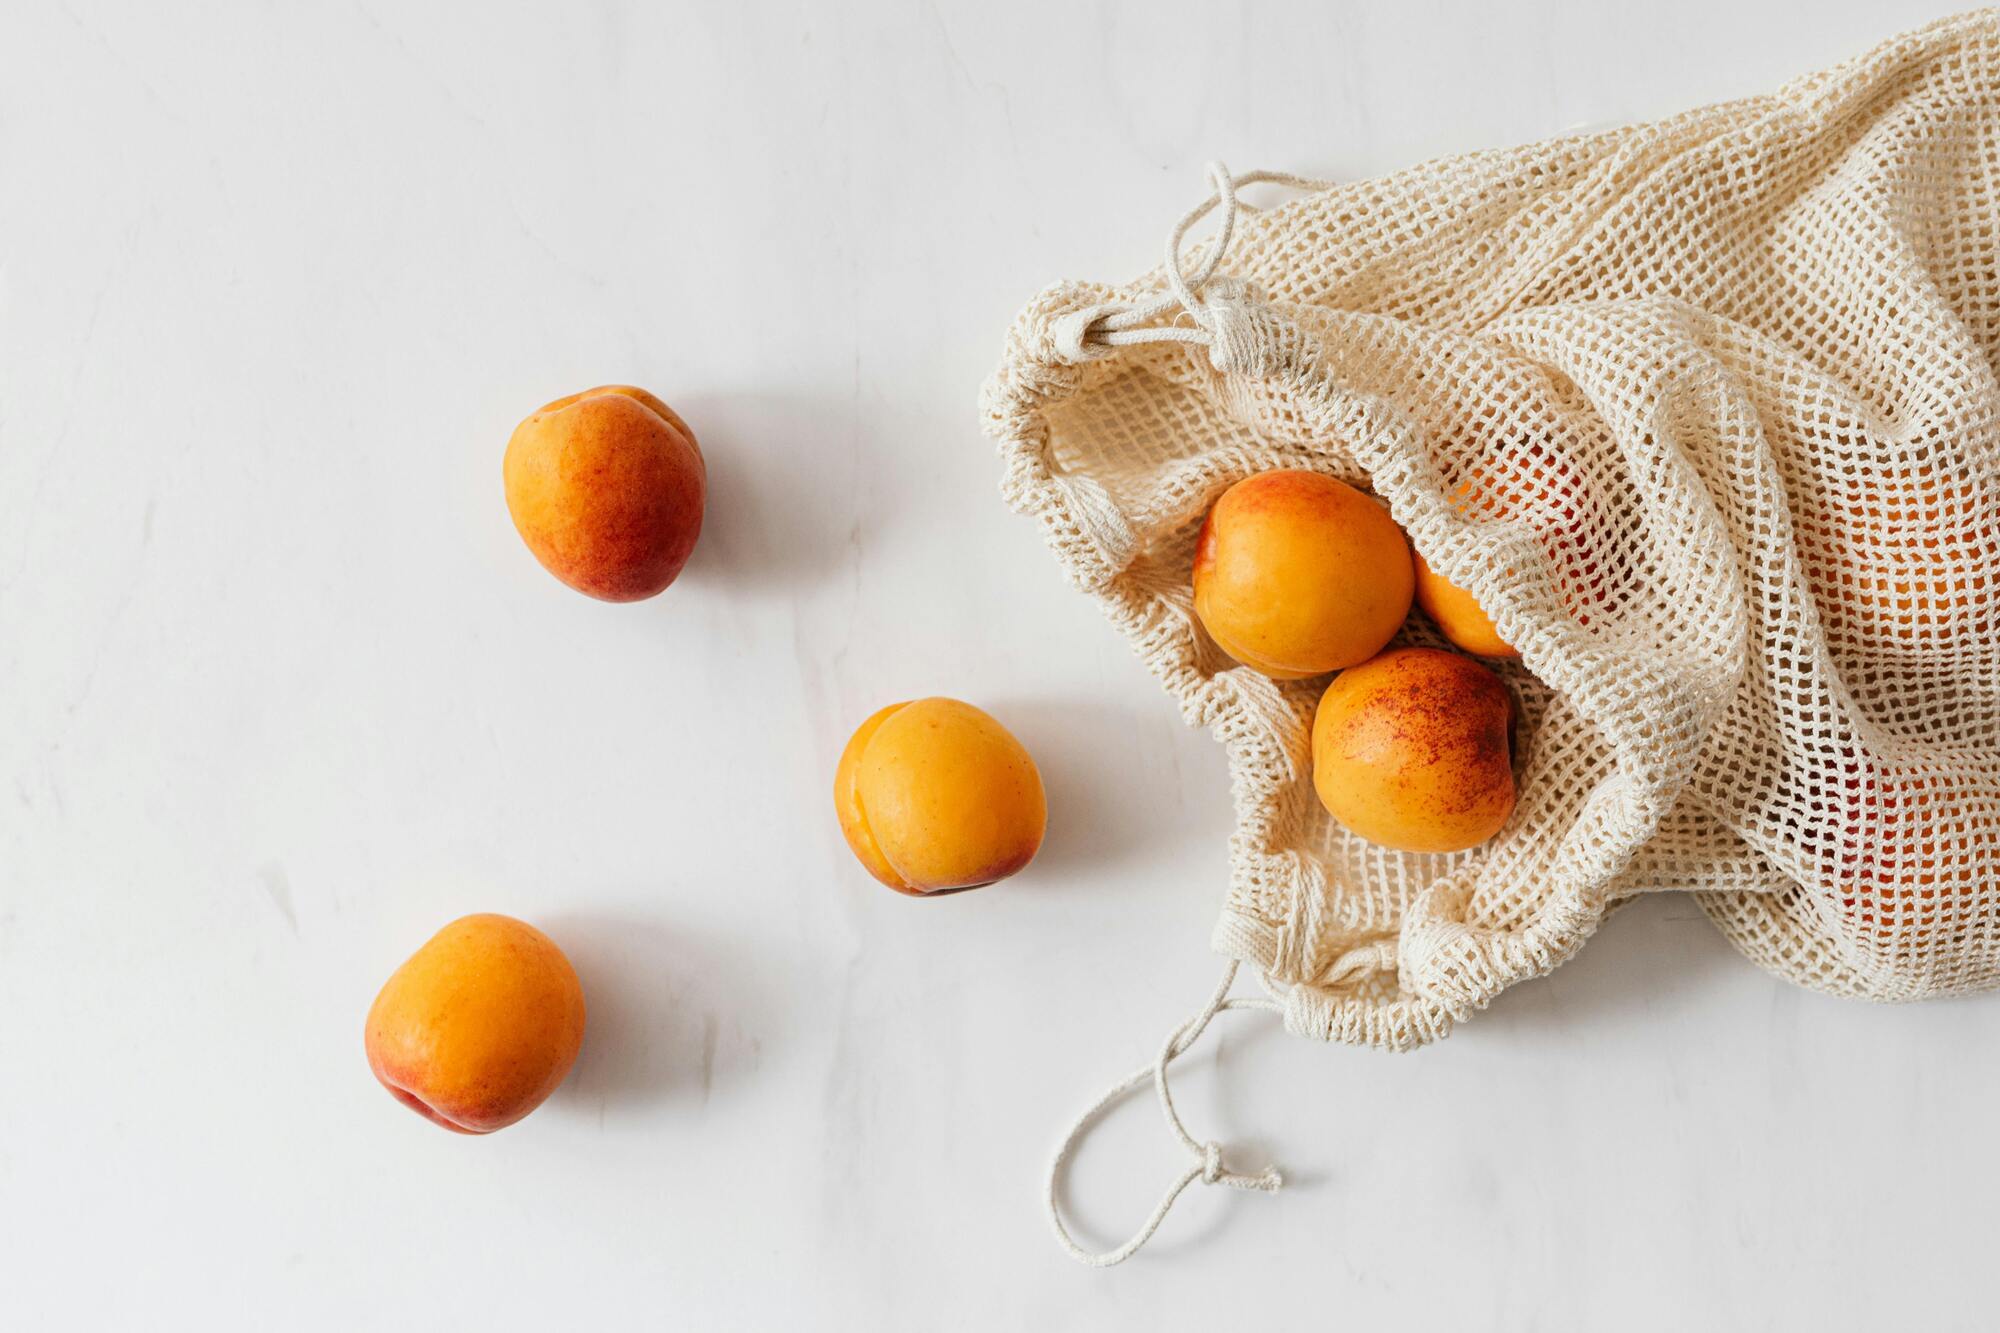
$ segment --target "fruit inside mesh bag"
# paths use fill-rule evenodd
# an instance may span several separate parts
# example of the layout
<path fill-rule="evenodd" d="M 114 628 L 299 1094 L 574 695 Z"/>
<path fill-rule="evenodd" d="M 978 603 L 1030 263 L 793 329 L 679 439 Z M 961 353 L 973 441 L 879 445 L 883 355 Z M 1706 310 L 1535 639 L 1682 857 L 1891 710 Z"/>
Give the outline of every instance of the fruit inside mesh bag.
<path fill-rule="evenodd" d="M 1210 199 L 1175 228 L 1164 267 L 1132 284 L 1059 283 L 1017 318 L 982 406 L 1005 463 L 1005 498 L 1039 523 L 1064 569 L 1101 604 L 1195 724 L 1211 728 L 1230 756 L 1237 820 L 1215 948 L 1259 976 L 1292 1032 L 1401 1049 L 1439 1038 L 1506 987 L 1558 966 L 1621 898 L 1648 891 L 1690 892 L 1748 957 L 1801 985 L 1887 1000 L 1987 989 L 2000 980 L 2000 438 L 1994 366 L 2000 319 L 2000 19 L 1984 12 L 1938 23 L 1770 94 L 1625 129 L 1433 163 L 1384 179 L 1340 186 L 1212 169 Z M 1332 819 L 1314 795 L 1310 729 L 1327 675 L 1280 681 L 1237 661 L 1203 629 L 1190 586 L 1198 532 L 1216 499 L 1243 478 L 1274 469 L 1316 470 L 1384 501 L 1426 568 L 1489 616 L 1493 661 L 1517 703 L 1517 807 L 1497 838 L 1465 852 L 1400 852 L 1368 842 Z M 1416 615 L 1391 644 L 1448 647 L 1427 616 Z M 1256 212 L 1237 192 L 1273 183 L 1304 193 Z M 1214 234 L 1191 244 L 1188 232 L 1213 213 Z"/>

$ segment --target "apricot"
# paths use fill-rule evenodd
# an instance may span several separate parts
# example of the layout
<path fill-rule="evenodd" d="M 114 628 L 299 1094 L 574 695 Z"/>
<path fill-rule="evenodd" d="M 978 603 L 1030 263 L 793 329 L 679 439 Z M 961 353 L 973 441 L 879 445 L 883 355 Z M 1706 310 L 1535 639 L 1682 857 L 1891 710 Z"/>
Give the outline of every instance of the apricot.
<path fill-rule="evenodd" d="M 1988 573 L 1995 536 L 1966 501 L 1949 504 L 1902 505 L 1882 513 L 1830 513 L 1808 533 L 1808 567 L 1823 600 L 1831 594 L 1835 615 L 1873 641 L 1908 644 L 1925 638 L 1946 641 L 1990 636 L 1994 625 L 1992 585 Z"/>
<path fill-rule="evenodd" d="M 1585 472 L 1552 443 L 1537 442 L 1508 448 L 1475 464 L 1452 498 L 1459 512 L 1482 520 L 1513 519 L 1527 523 L 1557 570 L 1564 604 L 1579 624 L 1590 625 L 1593 615 L 1614 605 L 1617 594 L 1609 579 L 1618 567 L 1610 546 L 1615 529 L 1600 492 Z M 1455 646 L 1485 657 L 1516 658 L 1520 654 L 1492 629 L 1490 618 L 1470 595 L 1424 567 L 1420 555 L 1417 598 Z"/>
<path fill-rule="evenodd" d="M 1307 470 L 1277 470 L 1254 475 L 1230 487 L 1213 506 L 1199 534 L 1193 569 L 1194 610 L 1212 639 L 1228 656 L 1277 680 L 1302 678 L 1362 663 L 1383 648 L 1407 617 L 1415 588 L 1410 548 L 1399 527 L 1375 499 L 1337 479 Z"/>
<path fill-rule="evenodd" d="M 1453 496 L 1453 504 L 1461 513 L 1492 518 L 1527 517 L 1534 523 L 1544 544 L 1559 553 L 1564 547 L 1587 547 L 1596 510 L 1587 481 L 1562 455 L 1539 443 L 1479 463 Z M 1439 575 L 1418 552 L 1415 557 L 1417 602 L 1454 646 L 1481 657 L 1516 660 L 1520 653 L 1500 636 L 1488 613 L 1469 592 Z M 1604 591 L 1594 575 L 1598 562 L 1590 559 L 1580 571 L 1564 561 L 1568 573 L 1588 572 L 1582 587 L 1565 587 L 1565 595 L 1580 623 L 1588 623 L 1589 615 L 1578 603 L 1600 599 Z"/>
<path fill-rule="evenodd" d="M 1838 840 L 1827 845 L 1830 869 L 1851 934 L 1923 949 L 1943 931 L 1964 929 L 1977 915 L 1977 899 L 1984 881 L 1979 866 L 1982 850 L 1976 843 L 1977 816 L 1963 791 L 1939 782 L 1857 763 L 1850 749 L 1836 793 Z"/>
<path fill-rule="evenodd" d="M 366 1021 L 365 1048 L 373 1074 L 396 1099 L 443 1128 L 467 1134 L 487 1134 L 524 1118 L 559 1086 L 577 1058 L 585 1028 L 585 1001 L 576 973 L 562 951 L 536 927 L 500 914 L 476 914 L 450 922 L 399 967 L 377 995 Z"/>
<path fill-rule="evenodd" d="M 1500 659 L 1518 658 L 1518 652 L 1501 637 L 1491 619 L 1473 596 L 1433 571 L 1420 553 L 1415 556 L 1415 599 L 1450 642 L 1462 650 L 1481 656 Z"/>
<path fill-rule="evenodd" d="M 856 857 L 880 882 L 904 894 L 928 895 L 982 886 L 1019 872 L 1037 855 L 1046 827 L 1046 799 L 1038 769 L 1025 747 L 997 721 L 976 707 L 950 698 L 935 697 L 891 705 L 871 715 L 851 737 L 837 765 L 834 795 L 840 827 Z"/>
<path fill-rule="evenodd" d="M 1325 808 L 1346 828 L 1380 846 L 1412 852 L 1454 852 L 1477 846 L 1500 831 L 1517 801 L 1510 751 L 1514 704 L 1508 689 L 1491 670 L 1465 656 L 1438 649 L 1406 648 L 1387 652 L 1337 675 L 1320 699 L 1312 734 L 1315 788 Z"/>
<path fill-rule="evenodd" d="M 503 464 L 506 500 L 518 533 L 544 568 L 570 587 L 604 601 L 625 602 L 652 597 L 673 583 L 695 547 L 702 525 L 706 494 L 705 462 L 691 430 L 670 407 L 643 389 L 611 384 L 550 402 L 519 423 L 508 443 Z"/>

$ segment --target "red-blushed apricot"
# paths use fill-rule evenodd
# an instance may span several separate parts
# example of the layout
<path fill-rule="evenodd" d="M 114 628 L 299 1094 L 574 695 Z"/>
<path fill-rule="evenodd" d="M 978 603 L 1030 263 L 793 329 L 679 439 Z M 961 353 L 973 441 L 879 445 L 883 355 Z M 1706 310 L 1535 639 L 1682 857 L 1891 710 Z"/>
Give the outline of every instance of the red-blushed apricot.
<path fill-rule="evenodd" d="M 1414 573 L 1408 542 L 1386 510 L 1368 495 L 1332 477 L 1304 470 L 1277 470 L 1254 475 L 1230 487 L 1213 506 L 1199 535 L 1193 569 L 1194 609 L 1211 638 L 1230 657 L 1276 679 L 1297 679 L 1351 666 L 1380 651 L 1406 618 L 1414 592 Z"/>
<path fill-rule="evenodd" d="M 398 968 L 380 991 L 367 1017 L 364 1046 L 375 1077 L 402 1103 L 444 1128 L 467 1134 L 486 1134 L 521 1120 L 552 1093 L 574 1065 L 586 1026 L 582 987 L 566 956 L 545 934 L 524 922 L 499 914 L 475 914 L 450 922 Z"/>
<path fill-rule="evenodd" d="M 670 407 L 642 389 L 612 384 L 553 401 L 523 420 L 510 438 L 503 464 L 506 498 L 515 527 L 539 562 L 564 583 L 595 598 L 620 603 L 654 596 L 673 582 L 693 551 L 702 527 L 706 496 L 705 462 L 691 431 Z"/>
<path fill-rule="evenodd" d="M 887 706 L 869 717 L 851 737 L 837 765 L 834 795 L 839 824 L 854 854 L 877 880 L 902 893 L 922 895 L 982 886 L 1016 873 L 1031 861 L 1041 845 L 1046 823 L 1046 800 L 1039 772 L 1024 746 L 991 716 L 964 702 L 935 697 Z"/>
<path fill-rule="evenodd" d="M 1323 695 L 1313 724 L 1314 786 L 1325 808 L 1347 829 L 1381 846 L 1412 852 L 1453 852 L 1479 845 L 1499 831 L 1513 811 L 1517 795 L 1511 764 L 1512 696 L 1494 672 L 1467 657 L 1439 649 L 1407 648 L 1387 652 L 1337 675 Z"/>
<path fill-rule="evenodd" d="M 1580 625 L 1589 625 L 1615 604 L 1616 592 L 1610 581 L 1615 569 L 1616 528 L 1601 493 L 1588 474 L 1553 443 L 1536 443 L 1514 446 L 1475 464 L 1452 496 L 1458 511 L 1478 520 L 1516 519 L 1529 525 L 1558 574 L 1563 604 Z M 1490 617 L 1471 595 L 1425 567 L 1419 555 L 1418 600 L 1453 645 L 1484 657 L 1510 659 L 1520 655 L 1494 631 Z"/>
<path fill-rule="evenodd" d="M 1825 844 L 1826 872 L 1837 890 L 1848 930 L 1854 935 L 1921 951 L 1964 929 L 1979 915 L 1979 900 L 1986 880 L 1980 870 L 1979 830 L 1982 823 L 1976 797 L 1955 782 L 1936 775 L 1894 771 L 1861 762 L 1849 748 L 1832 795 L 1838 839 Z"/>

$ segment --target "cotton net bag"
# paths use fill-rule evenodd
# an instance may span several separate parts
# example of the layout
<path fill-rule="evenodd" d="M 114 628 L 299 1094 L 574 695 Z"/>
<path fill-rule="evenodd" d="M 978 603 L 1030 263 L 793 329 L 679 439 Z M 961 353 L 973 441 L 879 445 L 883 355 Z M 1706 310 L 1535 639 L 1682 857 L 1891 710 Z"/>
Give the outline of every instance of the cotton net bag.
<path fill-rule="evenodd" d="M 1064 1246 L 1089 1263 L 1126 1258 L 1192 1181 L 1276 1189 L 1277 1174 L 1237 1175 L 1175 1118 L 1164 1071 L 1221 1008 L 1272 1008 L 1301 1036 L 1402 1050 L 1433 1042 L 1505 989 L 1568 959 L 1618 901 L 1655 890 L 1690 892 L 1739 951 L 1787 980 L 1844 995 L 1899 1001 L 1986 989 L 2000 980 L 2000 560 L 2000 469 L 1995 364 L 2000 328 L 2000 12 L 1940 22 L 1777 92 L 1644 125 L 1436 162 L 1380 180 L 1339 186 L 1210 168 L 1211 196 L 1173 231 L 1165 267 L 1132 284 L 1060 283 L 1018 316 L 982 402 L 1011 506 L 1037 520 L 1068 576 L 1097 600 L 1185 711 L 1226 747 L 1235 803 L 1229 886 L 1212 942 L 1230 966 L 1213 999 L 1143 1068 L 1081 1117 L 1050 1172 L 1049 1208 Z M 1318 469 L 1374 492 L 1436 572 L 1473 594 L 1521 660 L 1497 667 L 1518 702 L 1516 814 L 1488 845 L 1450 856 L 1391 852 L 1347 833 L 1324 812 L 1311 785 L 1310 724 L 1327 678 L 1278 683 L 1232 662 L 1191 612 L 1191 553 L 1206 510 L 1237 479 L 1279 467 Z M 1137 1237 L 1109 1254 L 1086 1255 L 1056 1214 L 1056 1179 L 1077 1132 L 1118 1096 L 1151 1079 L 1192 1161 Z M 1307 191 L 1265 212 L 1235 198 L 1257 182 Z M 1270 999 L 1226 998 L 1239 963 L 1260 976 Z M 1445 645 L 1416 612 L 1398 642 Z M 1185 245 L 1192 223 L 1220 216 L 1208 243 Z"/>

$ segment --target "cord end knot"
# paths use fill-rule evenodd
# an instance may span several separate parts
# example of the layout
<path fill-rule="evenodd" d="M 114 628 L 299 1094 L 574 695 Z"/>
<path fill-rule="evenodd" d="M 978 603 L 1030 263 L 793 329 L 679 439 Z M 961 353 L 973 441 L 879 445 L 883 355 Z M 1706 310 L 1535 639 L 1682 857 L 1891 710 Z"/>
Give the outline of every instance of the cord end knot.
<path fill-rule="evenodd" d="M 1253 1176 L 1229 1172 L 1223 1164 L 1220 1144 L 1212 1141 L 1201 1145 L 1198 1176 L 1207 1185 L 1223 1184 L 1238 1188 L 1263 1192 L 1277 1192 L 1283 1185 L 1282 1174 L 1274 1167 L 1269 1166 Z"/>
<path fill-rule="evenodd" d="M 1196 1015 L 1169 1033 L 1156 1059 L 1116 1085 L 1074 1121 L 1050 1164 L 1045 1197 L 1049 1219 L 1060 1244 L 1077 1261 L 1093 1267 L 1109 1267 L 1122 1262 L 1146 1244 L 1181 1194 L 1196 1181 L 1273 1193 L 1283 1185 L 1278 1171 L 1269 1167 L 1253 1177 L 1227 1171 L 1219 1142 L 1198 1140 L 1188 1132 L 1175 1109 L 1167 1078 L 1167 1067 L 1194 1044 L 1217 1013 L 1236 1009 L 1282 1013 L 1275 1000 L 1228 996 L 1240 965 L 1231 960 L 1209 1002 Z M 1168 1126 L 1194 1160 L 1183 1168 L 1139 1230 L 1125 1243 L 1112 1250 L 1093 1254 L 1079 1246 L 1063 1221 L 1057 1195 L 1059 1178 L 1082 1132 L 1115 1101 L 1149 1081 L 1153 1083 Z"/>

